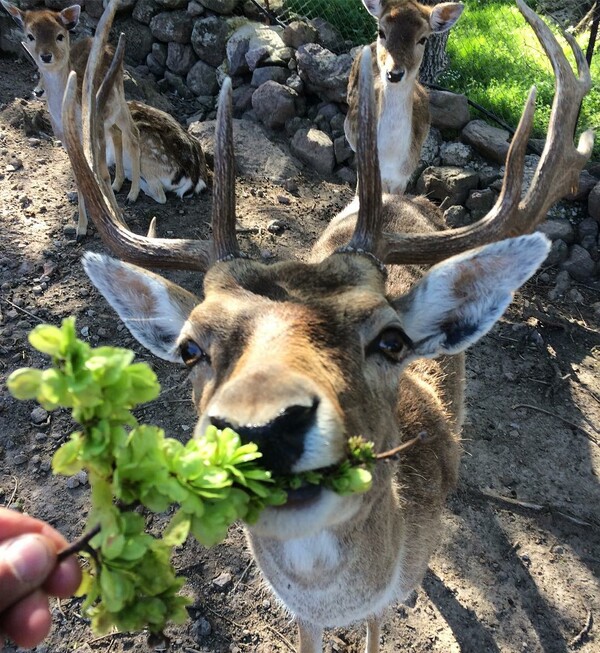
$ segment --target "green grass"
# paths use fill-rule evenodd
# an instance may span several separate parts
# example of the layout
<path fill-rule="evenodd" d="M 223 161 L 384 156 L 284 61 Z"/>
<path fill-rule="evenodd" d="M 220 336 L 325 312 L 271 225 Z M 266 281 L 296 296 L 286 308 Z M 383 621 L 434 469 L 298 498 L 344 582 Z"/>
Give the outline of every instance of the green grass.
<path fill-rule="evenodd" d="M 554 79 L 550 65 L 533 31 L 525 21 L 512 0 L 470 0 L 461 19 L 453 29 L 448 42 L 447 50 L 451 61 L 449 69 L 437 82 L 441 85 L 465 94 L 472 100 L 481 104 L 513 126 L 517 124 L 525 100 L 530 87 L 535 84 L 538 90 L 538 96 L 534 127 L 534 136 L 543 137 L 546 132 L 554 90 Z M 600 88 L 596 82 L 584 100 L 579 121 L 579 132 L 591 127 L 600 130 Z M 600 80 L 600 53 L 596 53 L 591 66 L 592 80 Z M 577 37 L 579 45 L 585 51 L 589 38 L 589 33 Z M 569 47 L 561 37 L 570 62 L 575 63 Z M 594 150 L 594 159 L 600 158 L 600 143 L 596 142 Z"/>

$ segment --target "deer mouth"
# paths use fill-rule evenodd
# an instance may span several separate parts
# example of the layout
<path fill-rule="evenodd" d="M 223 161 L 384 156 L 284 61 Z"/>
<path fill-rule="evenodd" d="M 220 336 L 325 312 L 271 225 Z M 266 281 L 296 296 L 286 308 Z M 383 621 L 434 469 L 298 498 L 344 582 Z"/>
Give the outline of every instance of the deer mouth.
<path fill-rule="evenodd" d="M 278 510 L 301 509 L 306 508 L 317 502 L 321 495 L 322 491 L 322 487 L 318 485 L 306 483 L 296 489 L 287 491 L 287 500 L 285 504 L 277 507 Z"/>

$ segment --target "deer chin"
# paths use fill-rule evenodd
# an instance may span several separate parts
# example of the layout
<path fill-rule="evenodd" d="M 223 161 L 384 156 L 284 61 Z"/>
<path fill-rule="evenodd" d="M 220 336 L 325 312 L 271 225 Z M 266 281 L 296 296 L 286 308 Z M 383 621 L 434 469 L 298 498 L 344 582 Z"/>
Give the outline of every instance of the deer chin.
<path fill-rule="evenodd" d="M 330 490 L 317 486 L 313 486 L 317 490 L 308 490 L 302 495 L 302 488 L 293 492 L 291 497 L 285 505 L 276 507 L 269 507 L 264 510 L 256 523 L 247 527 L 252 536 L 273 538 L 279 540 L 284 540 L 315 535 L 323 530 L 350 520 L 360 511 L 363 499 L 362 495 L 341 496 Z"/>

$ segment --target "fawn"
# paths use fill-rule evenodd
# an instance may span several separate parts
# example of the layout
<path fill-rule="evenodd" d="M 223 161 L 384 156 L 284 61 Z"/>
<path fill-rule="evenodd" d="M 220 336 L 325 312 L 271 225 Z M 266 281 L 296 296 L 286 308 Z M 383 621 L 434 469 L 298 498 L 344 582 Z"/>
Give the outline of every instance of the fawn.
<path fill-rule="evenodd" d="M 98 173 L 98 140 L 92 133 L 84 146 L 97 150 L 91 168 L 75 127 L 66 130 L 66 144 L 76 176 L 102 239 L 122 260 L 88 252 L 82 261 L 86 272 L 135 337 L 158 357 L 188 366 L 198 418 L 194 437 L 201 437 L 207 425 L 232 426 L 244 440 L 258 442 L 266 467 L 279 474 L 324 468 L 342 461 L 350 435 L 364 435 L 382 452 L 425 432 L 428 438 L 403 452 L 397 463 L 375 467 L 372 489 L 364 495 L 341 496 L 313 484 L 289 492 L 286 505 L 267 509 L 247 531 L 250 548 L 269 585 L 299 623 L 299 653 L 320 653 L 323 628 L 367 620 L 366 653 L 378 653 L 381 615 L 393 601 L 404 600 L 421 581 L 439 537 L 441 510 L 458 472 L 464 396 L 464 350 L 483 336 L 503 314 L 517 288 L 533 274 L 549 252 L 549 241 L 540 232 L 523 236 L 543 220 L 549 207 L 575 186 L 594 145 L 591 132 L 584 133 L 577 149 L 571 142 L 580 102 L 592 84 L 587 63 L 573 38 L 567 34 L 579 68 L 576 76 L 548 26 L 520 0 L 516 2 L 544 46 L 556 73 L 556 93 L 545 148 L 528 193 L 521 199 L 524 159 L 534 111 L 535 91 L 531 91 L 507 158 L 502 191 L 495 206 L 480 222 L 465 228 L 442 231 L 440 210 L 426 200 L 382 193 L 377 151 L 377 115 L 369 47 L 361 55 L 357 135 L 358 198 L 331 222 L 313 249 L 310 262 L 285 261 L 268 264 L 241 256 L 236 237 L 231 82 L 225 79 L 221 92 L 217 120 L 213 190 L 212 241 L 158 239 L 130 233 L 114 211 L 110 188 Z M 197 270 L 205 273 L 201 298 L 140 266 Z M 93 110 L 95 57 L 91 57 L 83 99 L 84 115 Z M 65 116 L 75 115 L 76 81 L 71 74 L 65 97 Z M 99 53 L 109 21 L 97 33 Z"/>
<path fill-rule="evenodd" d="M 463 10 L 463 5 L 455 2 L 445 2 L 430 8 L 413 0 L 363 0 L 364 7 L 378 20 L 378 39 L 371 46 L 377 109 L 377 139 L 383 188 L 384 192 L 403 194 L 411 175 L 417 167 L 422 146 L 428 132 L 430 120 L 428 94 L 417 79 L 427 39 L 432 34 L 447 31 L 457 22 Z M 356 151 L 358 123 L 358 78 L 361 54 L 356 57 L 351 70 L 347 95 L 348 111 L 345 123 L 345 135 L 352 149 Z"/>

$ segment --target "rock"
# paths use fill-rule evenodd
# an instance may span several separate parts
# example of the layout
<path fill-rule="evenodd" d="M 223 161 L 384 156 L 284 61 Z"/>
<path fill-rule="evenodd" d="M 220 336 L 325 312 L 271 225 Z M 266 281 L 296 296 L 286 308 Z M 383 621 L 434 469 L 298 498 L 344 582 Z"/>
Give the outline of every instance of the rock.
<path fill-rule="evenodd" d="M 480 187 L 485 188 L 490 186 L 497 180 L 501 179 L 502 175 L 499 167 L 494 165 L 484 165 L 478 169 L 480 180 Z"/>
<path fill-rule="evenodd" d="M 205 617 L 200 617 L 196 619 L 193 625 L 193 635 L 195 639 L 206 637 L 212 633 L 212 627 L 210 623 Z"/>
<path fill-rule="evenodd" d="M 336 171 L 336 176 L 343 182 L 349 185 L 350 187 L 355 188 L 357 184 L 357 173 L 350 167 L 345 166 Z"/>
<path fill-rule="evenodd" d="M 587 237 L 597 238 L 599 231 L 599 226 L 598 222 L 593 219 L 589 217 L 584 219 L 579 223 L 577 228 L 579 239 L 582 240 Z"/>
<path fill-rule="evenodd" d="M 21 465 L 26 463 L 28 459 L 26 455 L 22 453 L 20 453 L 15 455 L 13 459 L 13 463 L 16 465 Z"/>
<path fill-rule="evenodd" d="M 567 271 L 563 270 L 557 275 L 556 279 L 555 286 L 548 294 L 549 299 L 553 301 L 559 297 L 565 294 L 571 285 L 571 279 Z"/>
<path fill-rule="evenodd" d="M 465 205 L 471 212 L 471 214 L 473 221 L 480 219 L 490 211 L 496 200 L 496 195 L 494 191 L 488 188 L 483 190 L 475 190 L 471 191 Z"/>
<path fill-rule="evenodd" d="M 599 222 L 600 222 L 600 181 L 594 187 L 590 193 L 588 197 L 588 212 L 589 216 Z"/>
<path fill-rule="evenodd" d="M 164 77 L 164 83 L 166 88 L 170 88 L 172 89 L 183 98 L 188 99 L 192 99 L 193 94 L 189 87 L 189 83 L 186 83 L 183 77 L 175 74 L 168 70 L 165 70 Z"/>
<path fill-rule="evenodd" d="M 262 180 L 266 177 L 276 183 L 280 183 L 298 175 L 300 171 L 290 156 L 267 138 L 262 128 L 257 124 L 245 120 L 233 119 L 233 127 L 234 147 L 237 173 L 251 179 Z M 215 120 L 191 123 L 188 131 L 199 140 L 206 155 L 210 161 L 214 156 L 214 138 Z"/>
<path fill-rule="evenodd" d="M 285 45 L 297 49 L 302 45 L 309 43 L 314 43 L 318 37 L 318 33 L 315 27 L 303 21 L 293 21 L 283 29 L 282 39 Z"/>
<path fill-rule="evenodd" d="M 180 9 L 187 6 L 189 0 L 157 0 L 157 3 L 163 8 L 171 10 L 176 9 Z"/>
<path fill-rule="evenodd" d="M 461 130 L 470 120 L 468 101 L 465 95 L 457 94 L 446 91 L 429 90 L 430 112 L 432 126 L 441 129 L 450 129 Z"/>
<path fill-rule="evenodd" d="M 252 108 L 252 96 L 255 90 L 255 88 L 248 84 L 246 84 L 233 89 L 232 93 L 233 113 L 234 117 L 240 117 L 248 110 Z"/>
<path fill-rule="evenodd" d="M 192 30 L 192 24 L 186 11 L 180 10 L 165 12 L 160 13 L 153 17 L 150 23 L 150 29 L 153 36 L 160 41 L 168 43 L 172 41 L 179 43 L 189 43 L 191 38 Z"/>
<path fill-rule="evenodd" d="M 278 129 L 283 127 L 288 119 L 293 118 L 296 114 L 296 101 L 298 97 L 296 93 L 287 87 L 274 81 L 267 81 L 258 88 L 252 96 L 252 106 L 259 120 L 270 129 Z"/>
<path fill-rule="evenodd" d="M 544 267 L 557 266 L 564 262 L 567 258 L 569 253 L 569 248 L 566 242 L 560 239 L 558 239 L 553 241 L 550 251 L 543 265 Z"/>
<path fill-rule="evenodd" d="M 575 230 L 568 220 L 561 220 L 549 219 L 538 226 L 536 230 L 545 234 L 550 240 L 554 241 L 560 239 L 570 245 L 575 242 Z"/>
<path fill-rule="evenodd" d="M 439 156 L 440 150 L 442 143 L 442 136 L 438 129 L 431 127 L 423 144 L 420 155 L 420 163 L 425 164 L 425 166 L 429 166 L 434 165 L 436 160 Z"/>
<path fill-rule="evenodd" d="M 267 229 L 270 233 L 277 234 L 282 234 L 285 229 L 285 224 L 281 220 L 275 219 L 270 221 L 267 225 Z"/>
<path fill-rule="evenodd" d="M 330 23 L 322 18 L 314 18 L 309 21 L 310 26 L 316 30 L 317 34 L 316 43 L 333 52 L 340 52 L 346 49 L 346 43 L 341 35 L 335 27 Z"/>
<path fill-rule="evenodd" d="M 336 161 L 339 164 L 343 163 L 349 159 L 353 154 L 353 152 L 346 140 L 345 136 L 340 136 L 334 139 L 334 153 Z"/>
<path fill-rule="evenodd" d="M 191 44 L 199 59 L 216 68 L 222 64 L 226 56 L 226 49 L 229 30 L 227 22 L 215 16 L 209 16 L 195 22 L 191 37 Z"/>
<path fill-rule="evenodd" d="M 462 132 L 461 137 L 464 142 L 470 145 L 483 156 L 501 165 L 504 165 L 509 146 L 508 139 L 510 135 L 508 131 L 491 126 L 483 120 L 473 120 L 466 125 Z"/>
<path fill-rule="evenodd" d="M 168 53 L 168 47 L 165 43 L 155 42 L 152 47 L 151 53 L 159 65 L 160 65 L 164 68 L 166 66 L 166 62 Z"/>
<path fill-rule="evenodd" d="M 442 165 L 452 166 L 465 167 L 471 162 L 474 153 L 472 147 L 466 144 L 458 142 L 443 142 L 440 148 L 440 154 Z"/>
<path fill-rule="evenodd" d="M 587 250 L 594 261 L 600 261 L 600 247 L 599 249 L 597 238 L 593 236 L 586 236 L 580 240 L 580 244 L 583 248 Z"/>
<path fill-rule="evenodd" d="M 256 88 L 260 87 L 263 84 L 268 81 L 273 81 L 283 85 L 287 85 L 286 82 L 289 72 L 287 69 L 277 66 L 265 66 L 267 67 L 256 68 L 252 75 L 251 85 Z"/>
<path fill-rule="evenodd" d="M 192 67 L 188 73 L 186 79 L 187 86 L 197 96 L 213 95 L 217 93 L 218 89 L 217 77 L 215 68 L 214 68 L 202 61 L 197 61 Z"/>
<path fill-rule="evenodd" d="M 162 67 L 151 52 L 146 59 L 146 64 L 150 72 L 160 78 L 164 76 L 165 68 L 164 64 Z"/>
<path fill-rule="evenodd" d="M 286 134 L 290 137 L 294 135 L 299 129 L 309 129 L 313 126 L 312 121 L 307 118 L 302 118 L 298 116 L 294 116 L 294 117 L 287 121 L 285 126 Z"/>
<path fill-rule="evenodd" d="M 315 43 L 301 46 L 297 51 L 296 56 L 299 76 L 305 83 L 309 91 L 314 93 L 324 100 L 342 103 L 346 102 L 346 94 L 353 57 L 349 54 L 337 55 Z"/>
<path fill-rule="evenodd" d="M 227 43 L 226 51 L 228 70 L 231 76 L 240 75 L 253 70 L 260 64 L 266 65 L 273 64 L 278 65 L 285 64 L 292 55 L 292 51 L 284 43 L 281 37 L 281 30 L 256 23 L 245 23 L 232 34 Z"/>
<path fill-rule="evenodd" d="M 238 3 L 239 0 L 198 0 L 203 6 L 212 11 L 219 14 L 231 14 Z"/>
<path fill-rule="evenodd" d="M 294 135 L 290 143 L 290 152 L 308 166 L 323 175 L 330 175 L 333 171 L 335 160 L 333 143 L 330 137 L 322 131 L 313 128 L 298 130 Z"/>
<path fill-rule="evenodd" d="M 575 193 L 571 193 L 563 198 L 570 201 L 585 201 L 588 197 L 590 193 L 597 183 L 598 180 L 586 170 L 584 170 L 580 173 L 579 180 L 578 189 Z"/>
<path fill-rule="evenodd" d="M 293 73 L 293 74 L 289 76 L 285 82 L 285 85 L 292 89 L 300 95 L 304 93 L 304 84 L 303 82 L 297 73 Z"/>
<path fill-rule="evenodd" d="M 33 423 L 38 425 L 47 423 L 49 416 L 48 412 L 44 408 L 38 406 L 38 407 L 34 408 L 30 414 L 30 418 Z"/>
<path fill-rule="evenodd" d="M 191 45 L 172 42 L 168 44 L 168 52 L 166 62 L 167 67 L 174 73 L 178 75 L 186 75 L 191 69 L 197 61 L 194 51 Z"/>
<path fill-rule="evenodd" d="M 466 226 L 472 223 L 469 212 L 461 205 L 453 205 L 444 211 L 444 219 L 448 228 L 454 228 Z"/>
<path fill-rule="evenodd" d="M 561 268 L 569 273 L 570 277 L 577 281 L 585 282 L 594 274 L 596 265 L 588 251 L 576 244 L 572 246 L 568 259 L 562 263 Z"/>
<path fill-rule="evenodd" d="M 476 171 L 450 166 L 432 167 L 425 168 L 417 183 L 418 192 L 425 194 L 432 198 L 440 200 L 445 200 L 447 205 L 464 204 L 470 191 L 477 188 L 479 181 L 479 177 Z"/>
<path fill-rule="evenodd" d="M 161 11 L 161 7 L 156 0 L 138 0 L 133 11 L 132 15 L 135 20 L 145 25 L 149 25 L 153 17 Z M 88 0 L 86 0 L 86 11 L 89 11 Z"/>
<path fill-rule="evenodd" d="M 584 298 L 580 291 L 575 288 L 570 289 L 567 294 L 567 299 L 568 299 L 572 302 L 578 304 L 583 304 L 584 302 Z"/>
<path fill-rule="evenodd" d="M 221 590 L 227 589 L 232 583 L 232 578 L 231 574 L 227 572 L 222 572 L 217 578 L 213 579 L 212 584 L 217 588 Z"/>

